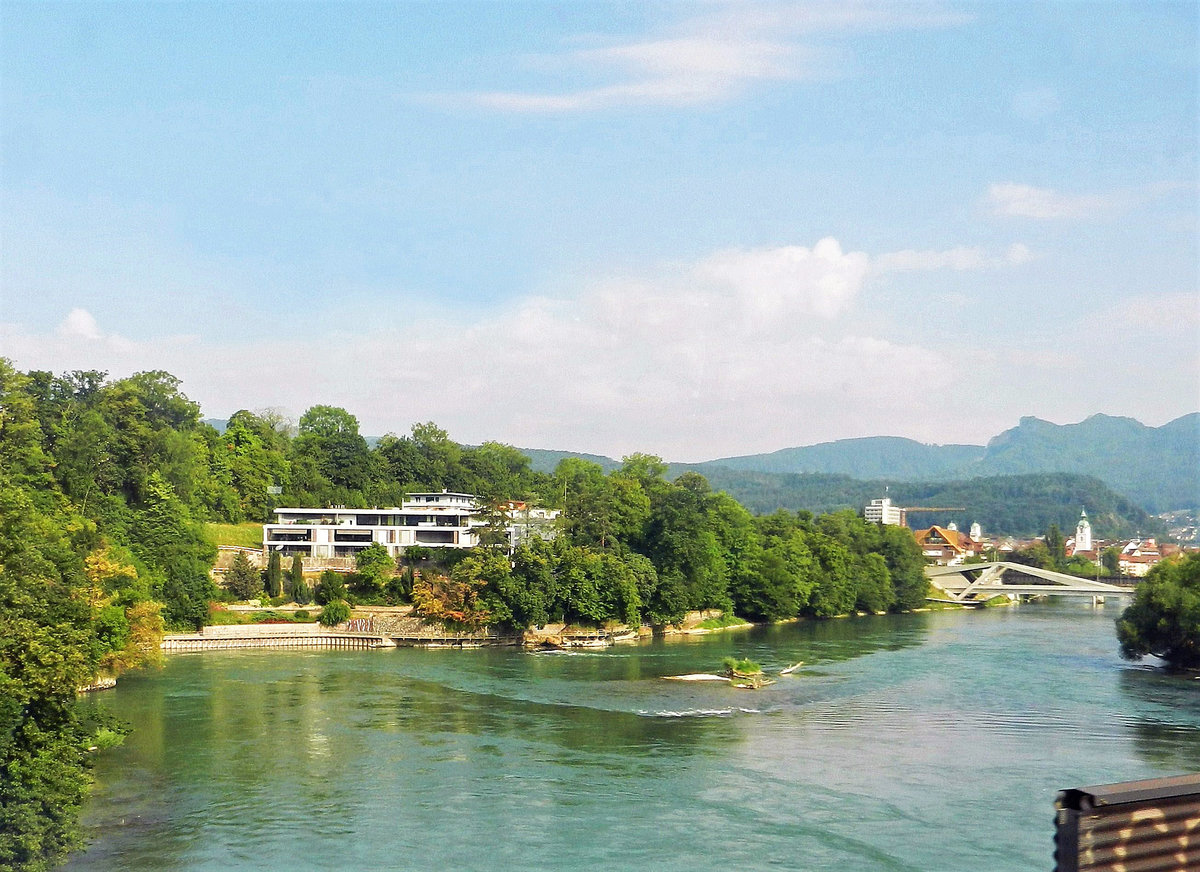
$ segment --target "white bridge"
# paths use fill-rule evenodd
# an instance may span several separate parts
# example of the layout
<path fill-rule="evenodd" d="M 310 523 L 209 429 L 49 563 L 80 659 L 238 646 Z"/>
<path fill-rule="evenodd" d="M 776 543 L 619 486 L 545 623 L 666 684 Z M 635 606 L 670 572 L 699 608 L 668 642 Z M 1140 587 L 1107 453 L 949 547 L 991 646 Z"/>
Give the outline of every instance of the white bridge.
<path fill-rule="evenodd" d="M 949 566 L 926 566 L 926 575 L 931 584 L 945 593 L 951 602 L 971 602 L 981 595 L 985 598 L 999 594 L 1107 597 L 1128 597 L 1133 595 L 1133 588 L 1114 585 L 1031 566 L 1008 562 L 987 563 Z M 1017 580 L 1007 581 L 1005 577 L 1009 572 L 1027 577 Z"/>

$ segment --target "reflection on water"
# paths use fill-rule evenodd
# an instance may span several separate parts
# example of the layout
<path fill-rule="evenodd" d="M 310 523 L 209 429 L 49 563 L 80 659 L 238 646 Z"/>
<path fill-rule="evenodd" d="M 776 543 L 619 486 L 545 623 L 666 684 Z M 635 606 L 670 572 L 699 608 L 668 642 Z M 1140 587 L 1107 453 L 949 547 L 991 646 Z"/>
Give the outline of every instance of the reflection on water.
<path fill-rule="evenodd" d="M 1200 756 L 1200 682 L 1188 683 L 1120 662 L 1112 629 L 1114 610 L 1055 603 L 976 613 L 934 613 L 783 625 L 589 652 L 546 655 L 512 651 L 231 652 L 174 657 L 162 673 L 128 677 L 115 691 L 86 700 L 132 722 L 128 743 L 98 760 L 98 788 L 87 818 L 95 842 L 69 869 L 395 869 L 645 865 L 663 869 L 745 868 L 932 870 L 1048 868 L 1052 861 L 1052 800 L 1057 789 L 1196 769 Z M 715 669 L 726 654 L 752 657 L 773 673 L 802 659 L 807 666 L 760 691 L 661 680 L 661 676 Z M 961 827 L 964 807 L 987 827 Z"/>
<path fill-rule="evenodd" d="M 1133 723 L 1133 734 L 1137 751 L 1151 765 L 1181 773 L 1200 770 L 1200 680 L 1193 674 L 1172 674 L 1148 667 L 1125 669 L 1120 676 L 1121 689 L 1130 696 L 1142 702 L 1145 708 L 1155 710 L 1156 718 L 1136 718 Z"/>

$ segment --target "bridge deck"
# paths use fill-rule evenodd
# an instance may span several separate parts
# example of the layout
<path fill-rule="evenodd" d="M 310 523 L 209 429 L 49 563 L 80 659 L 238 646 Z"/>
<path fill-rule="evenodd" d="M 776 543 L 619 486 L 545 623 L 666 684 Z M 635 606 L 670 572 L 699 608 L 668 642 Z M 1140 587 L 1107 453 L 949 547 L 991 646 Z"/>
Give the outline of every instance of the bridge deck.
<path fill-rule="evenodd" d="M 926 575 L 931 584 L 943 591 L 957 602 L 964 602 L 980 594 L 996 595 L 1001 594 L 1129 597 L 1133 595 L 1133 589 L 1006 561 L 981 564 L 926 567 Z M 1004 580 L 1007 573 L 1038 581 L 1009 583 Z"/>

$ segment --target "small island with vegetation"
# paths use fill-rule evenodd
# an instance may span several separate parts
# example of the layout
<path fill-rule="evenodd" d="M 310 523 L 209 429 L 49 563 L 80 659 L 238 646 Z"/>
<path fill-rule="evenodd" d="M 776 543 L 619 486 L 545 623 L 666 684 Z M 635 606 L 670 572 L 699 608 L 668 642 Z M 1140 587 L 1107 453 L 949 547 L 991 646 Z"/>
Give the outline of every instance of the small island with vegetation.
<path fill-rule="evenodd" d="M 733 687 L 752 689 L 758 689 L 774 682 L 766 677 L 762 668 L 757 662 L 749 659 L 740 659 L 730 656 L 723 659 L 723 670 Z"/>

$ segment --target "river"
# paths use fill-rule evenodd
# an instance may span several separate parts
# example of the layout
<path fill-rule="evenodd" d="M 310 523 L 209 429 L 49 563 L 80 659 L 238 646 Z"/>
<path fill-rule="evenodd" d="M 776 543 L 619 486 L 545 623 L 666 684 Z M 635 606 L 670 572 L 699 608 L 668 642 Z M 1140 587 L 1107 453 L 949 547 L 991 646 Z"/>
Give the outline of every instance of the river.
<path fill-rule="evenodd" d="M 1200 770 L 1200 682 L 1120 661 L 1112 625 L 1121 606 L 1063 599 L 1011 608 L 805 622 L 624 646 L 592 653 L 529 654 L 517 650 L 237 651 L 173 656 L 162 671 L 127 675 L 115 690 L 94 695 L 85 702 L 116 713 L 134 728 L 124 745 L 99 756 L 96 789 L 85 816 L 91 847 L 71 859 L 68 870 L 433 869 L 621 869 L 974 870 L 1025 872 L 1053 867 L 1053 800 L 1058 789 Z M 664 675 L 716 670 L 726 654 L 751 657 L 771 672 L 803 660 L 806 667 L 759 691 L 659 680 Z"/>

